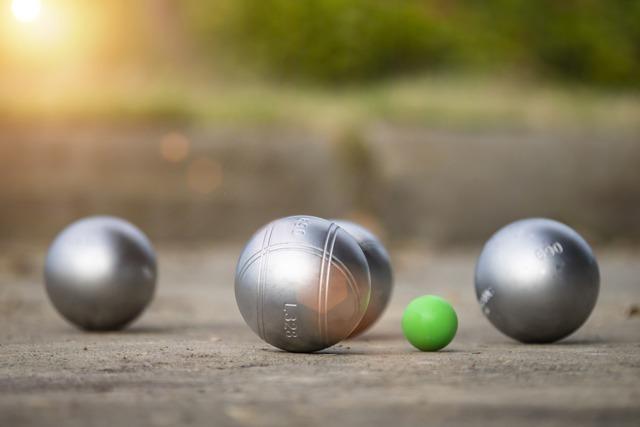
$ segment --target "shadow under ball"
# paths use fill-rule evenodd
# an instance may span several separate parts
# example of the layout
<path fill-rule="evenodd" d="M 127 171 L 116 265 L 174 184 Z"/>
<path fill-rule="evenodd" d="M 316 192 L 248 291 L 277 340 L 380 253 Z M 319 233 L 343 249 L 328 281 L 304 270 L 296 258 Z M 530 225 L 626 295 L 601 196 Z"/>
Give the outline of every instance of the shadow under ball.
<path fill-rule="evenodd" d="M 571 228 L 559 222 L 547 219 L 533 218 L 514 222 L 497 231 L 486 243 L 478 260 L 475 272 L 475 288 L 477 297 L 483 312 L 493 325 L 506 335 L 525 343 L 549 343 L 563 338 L 574 332 L 585 322 L 595 305 L 599 291 L 599 269 L 595 256 L 586 241 Z"/>
<path fill-rule="evenodd" d="M 48 296 L 59 313 L 70 322 L 81 328 L 88 330 L 116 330 L 122 328 L 141 314 L 153 297 L 157 273 L 155 254 L 150 242 L 144 234 L 133 225 L 121 219 L 104 216 L 98 216 L 82 219 L 72 224 L 59 233 L 49 248 L 45 264 L 45 283 Z"/>
<path fill-rule="evenodd" d="M 390 258 L 384 246 L 374 234 L 363 226 L 347 220 L 332 220 L 354 237 L 363 251 L 367 260 L 370 271 L 371 279 L 371 296 L 368 308 L 363 318 L 355 330 L 351 333 L 350 337 L 354 337 L 361 334 L 373 325 L 381 316 L 385 310 L 391 298 L 393 287 L 393 276 Z"/>
<path fill-rule="evenodd" d="M 269 344 L 284 350 L 294 352 L 314 352 L 331 346 L 348 337 L 362 319 L 368 306 L 370 294 L 370 274 L 365 255 L 354 238 L 334 223 L 320 218 L 308 216 L 293 216 L 276 220 L 257 231 L 250 239 L 242 252 L 237 265 L 235 280 L 235 292 L 237 304 L 244 319 L 254 332 Z"/>

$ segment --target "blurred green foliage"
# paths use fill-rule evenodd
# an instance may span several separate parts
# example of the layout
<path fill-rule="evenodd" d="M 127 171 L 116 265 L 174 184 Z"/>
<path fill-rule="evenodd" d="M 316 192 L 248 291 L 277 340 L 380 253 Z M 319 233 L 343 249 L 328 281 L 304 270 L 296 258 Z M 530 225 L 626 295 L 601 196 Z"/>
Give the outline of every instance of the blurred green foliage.
<path fill-rule="evenodd" d="M 210 1 L 190 0 L 183 3 L 187 25 L 206 55 L 217 62 L 223 53 L 230 53 L 243 64 L 261 67 L 262 71 L 278 78 L 304 80 L 328 83 L 362 81 L 407 73 L 449 69 L 494 71 L 498 70 L 613 86 L 640 85 L 640 0 L 394 0 L 224 0 Z"/>

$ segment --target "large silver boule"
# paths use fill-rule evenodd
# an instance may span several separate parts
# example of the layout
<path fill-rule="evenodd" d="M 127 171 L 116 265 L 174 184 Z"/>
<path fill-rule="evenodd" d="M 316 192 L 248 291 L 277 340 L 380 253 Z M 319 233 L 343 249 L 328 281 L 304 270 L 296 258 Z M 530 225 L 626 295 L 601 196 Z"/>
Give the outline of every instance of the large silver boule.
<path fill-rule="evenodd" d="M 255 333 L 268 343 L 283 350 L 295 352 L 313 352 L 332 346 L 350 335 L 364 316 L 370 297 L 370 274 L 365 256 L 358 244 L 348 233 L 334 223 L 320 218 L 308 216 L 292 216 L 274 221 L 259 230 L 252 236 L 242 252 L 237 265 L 235 284 L 236 301 L 243 318 Z"/>
<path fill-rule="evenodd" d="M 381 316 L 389 303 L 393 289 L 393 276 L 390 258 L 384 246 L 374 234 L 363 226 L 347 220 L 332 220 L 355 238 L 363 251 L 367 260 L 371 277 L 371 296 L 368 308 L 363 318 L 355 330 L 351 333 L 350 337 L 354 337 L 361 334 L 375 323 Z"/>
<path fill-rule="evenodd" d="M 562 339 L 575 331 L 585 322 L 595 305 L 599 291 L 599 268 L 591 248 L 581 236 L 568 226 L 550 219 L 534 218 L 514 222 L 497 231 L 486 243 L 478 260 L 475 272 L 475 291 L 483 312 L 493 325 L 505 334 L 519 341 L 529 343 L 546 343 Z"/>
<path fill-rule="evenodd" d="M 70 322 L 87 330 L 114 330 L 122 328 L 140 315 L 153 297 L 157 273 L 155 254 L 150 242 L 144 234 L 130 223 L 114 217 L 99 216 L 85 218 L 72 224 L 59 233 L 49 248 L 45 264 L 45 282 L 48 295 L 58 312 Z"/>

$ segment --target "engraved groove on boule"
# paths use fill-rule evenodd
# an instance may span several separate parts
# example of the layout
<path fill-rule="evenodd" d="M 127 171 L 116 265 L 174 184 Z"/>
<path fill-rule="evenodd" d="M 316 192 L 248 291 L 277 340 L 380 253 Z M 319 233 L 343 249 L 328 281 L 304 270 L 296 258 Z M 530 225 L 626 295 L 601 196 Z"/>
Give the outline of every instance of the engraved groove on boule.
<path fill-rule="evenodd" d="M 322 249 L 310 245 L 278 243 L 270 246 L 269 252 L 273 254 L 274 253 L 286 250 L 297 249 L 309 254 L 322 258 Z M 338 269 L 343 274 L 347 280 L 347 284 L 357 297 L 361 296 L 359 288 L 356 285 L 356 280 L 351 272 L 342 261 L 334 257 L 331 261 L 331 265 Z M 253 259 L 247 260 L 238 274 L 238 278 L 242 278 L 253 264 L 254 264 L 262 258 L 253 255 Z M 265 252 L 261 250 L 258 254 L 260 255 Z"/>
<path fill-rule="evenodd" d="M 320 272 L 318 286 L 318 299 L 317 303 L 318 311 L 318 329 L 321 339 L 326 342 L 325 336 L 324 323 L 323 314 L 326 310 L 323 305 L 324 299 L 324 295 L 325 275 L 327 275 L 327 269 L 331 261 L 327 259 L 327 249 L 332 233 L 337 227 L 335 224 L 331 223 L 327 231 L 322 252 L 322 259 Z"/>
<path fill-rule="evenodd" d="M 264 294 L 264 289 L 266 278 L 266 266 L 268 259 L 268 247 L 274 226 L 272 223 L 265 232 L 261 248 L 260 255 L 258 286 L 257 311 L 257 325 L 260 337 L 264 338 L 263 306 Z"/>
<path fill-rule="evenodd" d="M 365 255 L 348 234 L 339 232 L 339 227 L 321 218 L 292 216 L 275 220 L 271 240 L 264 234 L 271 224 L 263 228 L 252 236 L 240 255 L 240 262 L 236 269 L 235 292 L 238 306 L 245 320 L 264 341 L 284 350 L 298 352 L 314 352 L 334 344 L 347 336 L 349 331 L 356 327 L 366 310 L 368 297 L 371 288 L 369 270 Z M 282 328 L 282 305 L 296 304 L 298 313 L 289 313 L 288 317 L 299 315 L 300 324 L 295 326 L 295 330 L 302 328 L 303 336 L 295 340 L 288 339 L 286 323 Z M 300 232 L 291 234 L 291 226 Z M 261 311 L 257 317 L 256 305 Z"/>
<path fill-rule="evenodd" d="M 308 247 L 316 250 L 321 252 L 323 250 L 315 246 L 310 245 L 302 243 L 280 242 L 282 243 L 276 243 L 269 245 L 269 249 L 273 251 L 273 249 L 289 248 L 296 249 L 300 248 L 300 249 Z M 246 272 L 251 265 L 265 252 L 266 248 L 262 248 L 248 258 L 243 265 L 242 268 L 238 268 L 238 272 L 237 273 L 238 277 L 242 277 Z"/>
<path fill-rule="evenodd" d="M 329 287 L 331 272 L 332 261 L 333 257 L 333 253 L 338 232 L 340 229 L 335 223 L 331 223 L 334 228 L 333 233 L 331 240 L 331 244 L 329 252 L 327 258 L 327 271 L 325 280 L 324 303 L 324 334 L 325 332 L 324 341 L 326 345 L 329 342 L 328 319 L 328 301 Z"/>

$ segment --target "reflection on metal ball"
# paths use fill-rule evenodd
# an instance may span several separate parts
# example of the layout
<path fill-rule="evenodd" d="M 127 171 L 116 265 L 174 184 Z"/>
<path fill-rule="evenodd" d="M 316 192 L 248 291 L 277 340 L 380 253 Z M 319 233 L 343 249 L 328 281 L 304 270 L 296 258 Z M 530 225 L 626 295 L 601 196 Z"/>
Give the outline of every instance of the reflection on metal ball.
<path fill-rule="evenodd" d="M 370 327 L 379 319 L 389 303 L 393 289 L 393 276 L 390 258 L 384 246 L 372 232 L 360 225 L 346 220 L 332 220 L 354 237 L 362 249 L 366 257 L 370 271 L 371 277 L 371 296 L 368 308 L 363 318 L 357 328 L 352 332 L 351 337 L 357 336 L 362 333 Z"/>
<path fill-rule="evenodd" d="M 133 225 L 121 219 L 103 216 L 85 218 L 72 224 L 59 233 L 49 248 L 45 265 L 45 282 L 48 296 L 59 313 L 69 321 L 79 327 L 89 330 L 114 330 L 122 328 L 139 316 L 151 300 L 154 294 L 157 271 L 154 251 L 147 237 Z"/>
<path fill-rule="evenodd" d="M 254 332 L 267 342 L 283 350 L 295 352 L 313 352 L 332 346 L 350 335 L 364 316 L 370 297 L 370 277 L 366 258 L 356 241 L 345 231 L 335 224 L 320 218 L 308 216 L 292 216 L 274 221 L 262 228 L 253 235 L 243 250 L 237 265 L 235 281 L 235 292 L 237 304 L 244 319 Z"/>
<path fill-rule="evenodd" d="M 534 218 L 514 222 L 497 231 L 486 243 L 478 260 L 475 272 L 475 291 L 483 312 L 493 325 L 505 334 L 519 341 L 530 343 L 552 342 L 564 338 L 575 331 L 585 322 L 595 305 L 599 291 L 599 268 L 591 248 L 581 236 L 568 226 L 549 219 Z"/>

